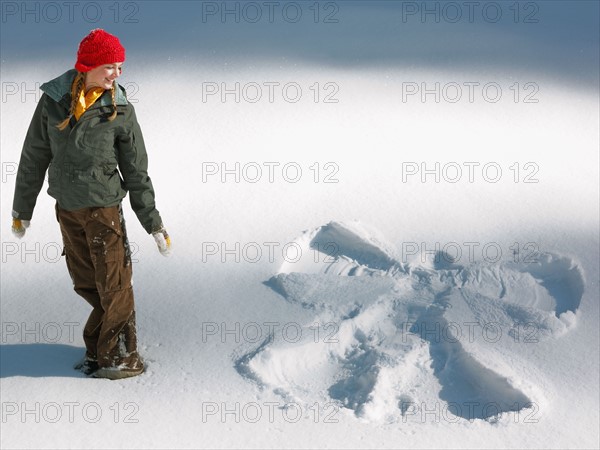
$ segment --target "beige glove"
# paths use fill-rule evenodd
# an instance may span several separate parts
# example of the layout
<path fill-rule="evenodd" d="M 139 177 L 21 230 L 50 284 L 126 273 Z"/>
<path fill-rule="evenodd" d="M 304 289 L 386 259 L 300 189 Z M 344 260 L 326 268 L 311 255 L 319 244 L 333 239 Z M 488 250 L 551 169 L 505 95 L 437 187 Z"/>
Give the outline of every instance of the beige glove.
<path fill-rule="evenodd" d="M 28 220 L 23 220 L 15 218 L 13 218 L 12 225 L 12 232 L 14 236 L 20 239 L 25 235 L 26 230 L 30 225 L 30 221 Z"/>
<path fill-rule="evenodd" d="M 164 226 L 159 229 L 151 233 L 153 236 L 160 252 L 165 257 L 171 255 L 171 241 L 169 236 Z"/>

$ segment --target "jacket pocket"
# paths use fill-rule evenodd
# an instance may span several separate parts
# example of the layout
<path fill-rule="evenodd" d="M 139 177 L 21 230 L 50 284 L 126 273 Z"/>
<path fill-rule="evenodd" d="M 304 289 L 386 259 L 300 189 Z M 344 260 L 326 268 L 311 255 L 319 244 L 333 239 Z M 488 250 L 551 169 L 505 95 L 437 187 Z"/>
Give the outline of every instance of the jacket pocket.
<path fill-rule="evenodd" d="M 104 113 L 89 119 L 83 119 L 86 126 L 83 126 L 81 131 L 82 137 L 81 141 L 84 147 L 97 149 L 102 151 L 105 156 L 113 156 L 115 153 L 114 149 L 115 143 L 115 136 L 113 124 L 106 118 L 110 116 L 110 113 Z"/>

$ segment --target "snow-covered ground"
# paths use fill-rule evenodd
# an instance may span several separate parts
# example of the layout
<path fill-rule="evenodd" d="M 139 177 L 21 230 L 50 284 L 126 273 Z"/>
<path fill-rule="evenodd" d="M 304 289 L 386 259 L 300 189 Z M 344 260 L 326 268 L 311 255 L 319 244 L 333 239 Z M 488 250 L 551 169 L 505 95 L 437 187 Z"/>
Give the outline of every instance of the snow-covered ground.
<path fill-rule="evenodd" d="M 598 87 L 523 64 L 492 66 L 406 64 L 336 65 L 285 54 L 284 46 L 265 59 L 158 50 L 154 56 L 141 43 L 128 47 L 128 63 L 120 81 L 127 86 L 144 133 L 158 206 L 174 245 L 173 256 L 163 259 L 125 202 L 129 236 L 134 252 L 134 279 L 140 348 L 148 367 L 140 377 L 121 381 L 87 379 L 71 368 L 84 351 L 81 331 L 90 309 L 74 292 L 60 252 L 62 245 L 51 198 L 42 191 L 26 238 L 16 242 L 9 229 L 15 167 L 37 96 L 6 95 L 1 104 L 2 224 L 0 391 L 2 407 L 1 446 L 7 448 L 598 448 L 599 444 L 599 128 Z M 72 63 L 69 47 L 52 61 L 2 60 L 3 95 L 16 86 L 19 93 L 64 72 Z M 439 83 L 441 100 L 409 93 Z M 234 89 L 240 83 L 239 102 L 230 94 L 221 99 L 222 88 Z M 359 41 L 348 40 L 347 55 L 362 51 Z M 491 32 L 477 35 L 493 42 L 507 43 Z M 464 96 L 452 103 L 458 85 Z M 470 82 L 474 86 L 472 103 L 467 96 Z M 3 50 L 19 44 L 7 43 L 2 33 Z M 501 99 L 489 101 L 500 88 Z"/>

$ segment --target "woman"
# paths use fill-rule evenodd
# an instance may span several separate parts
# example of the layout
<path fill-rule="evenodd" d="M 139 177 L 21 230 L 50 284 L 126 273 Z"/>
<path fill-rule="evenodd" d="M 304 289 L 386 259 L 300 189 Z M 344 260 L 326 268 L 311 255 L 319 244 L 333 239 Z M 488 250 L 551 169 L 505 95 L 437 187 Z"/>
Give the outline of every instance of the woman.
<path fill-rule="evenodd" d="M 141 131 L 132 105 L 127 101 L 125 89 L 117 84 L 125 57 L 125 51 L 118 38 L 100 29 L 95 29 L 80 42 L 75 67 L 41 86 L 42 94 L 25 138 L 16 180 L 12 215 L 13 219 L 12 231 L 19 239 L 23 236 L 32 216 L 36 200 L 48 171 L 48 194 L 56 199 L 56 216 L 59 223 L 64 245 L 63 253 L 76 292 L 93 307 L 83 332 L 86 349 L 85 358 L 75 366 L 87 375 L 101 378 L 118 379 L 137 375 L 143 372 L 144 364 L 137 350 L 131 259 L 121 201 L 129 193 L 131 206 L 145 230 L 154 237 L 161 253 L 166 256 L 170 253 L 171 243 L 155 205 L 154 190 L 147 172 L 147 156 Z"/>

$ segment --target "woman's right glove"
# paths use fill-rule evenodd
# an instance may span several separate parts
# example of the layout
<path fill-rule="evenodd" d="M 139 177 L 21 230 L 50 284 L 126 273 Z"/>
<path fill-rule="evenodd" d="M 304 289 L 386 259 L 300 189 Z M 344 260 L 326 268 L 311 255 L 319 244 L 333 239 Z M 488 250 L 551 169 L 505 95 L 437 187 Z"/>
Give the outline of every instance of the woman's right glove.
<path fill-rule="evenodd" d="M 158 248 L 160 252 L 163 256 L 169 256 L 171 252 L 171 243 L 170 238 L 164 226 L 160 226 L 162 227 L 157 230 L 152 232 L 152 236 L 153 236 L 157 244 Z"/>
<path fill-rule="evenodd" d="M 30 222 L 29 220 L 25 220 L 14 218 L 13 217 L 12 226 L 12 232 L 14 236 L 20 239 L 25 235 L 26 229 L 30 226 Z"/>

